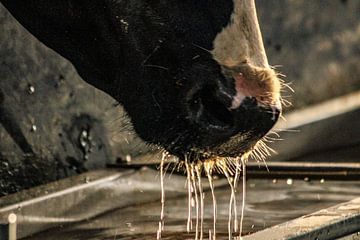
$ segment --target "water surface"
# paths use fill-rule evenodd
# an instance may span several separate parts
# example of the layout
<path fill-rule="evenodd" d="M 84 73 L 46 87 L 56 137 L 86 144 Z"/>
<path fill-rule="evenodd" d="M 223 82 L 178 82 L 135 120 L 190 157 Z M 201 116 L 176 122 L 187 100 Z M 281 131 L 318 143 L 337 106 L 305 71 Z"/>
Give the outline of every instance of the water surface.
<path fill-rule="evenodd" d="M 295 180 L 291 181 L 283 180 L 272 180 L 250 179 L 247 183 L 247 194 L 244 223 L 244 233 L 248 234 L 295 218 L 360 196 L 360 183 L 351 181 L 321 181 L 317 180 L 311 181 Z M 160 216 L 161 206 L 160 201 L 161 200 L 115 210 L 89 220 L 73 224 L 58 227 L 25 239 L 31 240 L 40 239 L 46 240 L 55 239 L 83 240 L 116 239 L 156 239 L 156 233 Z M 194 239 L 194 232 L 186 233 L 187 213 L 187 194 L 165 200 L 165 228 L 161 239 Z M 230 194 L 230 186 L 214 188 L 217 201 L 217 239 L 228 239 L 228 217 Z M 208 240 L 208 232 L 213 226 L 213 213 L 211 192 L 206 190 L 204 202 L 205 206 L 204 213 L 204 238 Z M 237 191 L 238 212 L 240 212 L 241 190 Z M 164 184 L 171 184 L 171 179 L 167 178 Z M 110 196 L 106 201 L 115 201 Z M 195 218 L 192 223 L 195 229 Z M 193 208 L 193 218 L 196 212 Z"/>

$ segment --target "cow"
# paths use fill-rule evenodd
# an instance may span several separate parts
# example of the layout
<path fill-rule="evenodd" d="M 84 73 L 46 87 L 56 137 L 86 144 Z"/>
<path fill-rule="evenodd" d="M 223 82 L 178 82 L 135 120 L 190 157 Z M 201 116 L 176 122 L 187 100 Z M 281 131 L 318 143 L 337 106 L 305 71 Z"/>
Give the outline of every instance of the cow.
<path fill-rule="evenodd" d="M 257 18 L 254 0 L 85 0 L 0 0 L 20 23 L 43 43 L 71 61 L 80 75 L 85 81 L 110 95 L 124 107 L 136 133 L 145 142 L 162 148 L 182 161 L 203 162 L 210 159 L 233 158 L 248 154 L 276 123 L 281 113 L 281 82 L 276 72 L 268 63 Z"/>

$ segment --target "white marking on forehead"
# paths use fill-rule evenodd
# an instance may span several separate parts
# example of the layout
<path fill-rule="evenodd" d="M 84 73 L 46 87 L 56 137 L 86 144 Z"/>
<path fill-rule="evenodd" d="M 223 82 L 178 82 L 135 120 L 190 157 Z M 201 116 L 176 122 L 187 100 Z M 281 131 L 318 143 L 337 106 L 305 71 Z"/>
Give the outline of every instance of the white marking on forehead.
<path fill-rule="evenodd" d="M 228 25 L 217 35 L 213 43 L 213 51 L 212 51 L 214 59 L 221 65 L 232 67 L 240 65 L 242 63 L 247 62 L 255 66 L 267 68 L 269 67 L 258 22 L 254 0 L 234 0 L 234 10 Z"/>

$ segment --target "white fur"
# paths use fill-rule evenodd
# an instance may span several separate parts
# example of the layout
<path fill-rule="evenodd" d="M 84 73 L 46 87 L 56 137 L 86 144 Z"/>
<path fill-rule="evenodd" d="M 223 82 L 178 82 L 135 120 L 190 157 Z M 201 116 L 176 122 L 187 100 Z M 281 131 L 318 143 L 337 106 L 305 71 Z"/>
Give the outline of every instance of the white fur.
<path fill-rule="evenodd" d="M 235 67 L 245 62 L 247 62 L 255 66 L 267 68 L 269 67 L 257 18 L 255 4 L 254 0 L 234 0 L 234 9 L 229 23 L 216 37 L 213 43 L 213 58 L 221 65 L 229 67 Z"/>

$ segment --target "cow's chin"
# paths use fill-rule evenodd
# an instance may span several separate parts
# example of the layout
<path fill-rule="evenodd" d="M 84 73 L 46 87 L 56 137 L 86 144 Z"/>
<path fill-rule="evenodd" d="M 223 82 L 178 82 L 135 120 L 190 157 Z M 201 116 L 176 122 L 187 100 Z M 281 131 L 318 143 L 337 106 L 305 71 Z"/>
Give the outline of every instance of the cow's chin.
<path fill-rule="evenodd" d="M 184 163 L 193 164 L 204 167 L 206 171 L 215 170 L 215 172 L 222 173 L 236 169 L 236 165 L 242 164 L 247 162 L 250 156 L 256 160 L 262 161 L 271 154 L 271 149 L 265 145 L 264 136 L 256 136 L 249 134 L 239 134 L 233 137 L 228 141 L 213 147 L 201 148 L 193 147 L 182 153 L 177 152 L 175 155 L 179 158 L 179 161 Z"/>
<path fill-rule="evenodd" d="M 179 161 L 184 163 L 186 165 L 195 166 L 206 173 L 211 175 L 215 173 L 227 176 L 233 176 L 240 167 L 248 162 L 248 159 L 259 161 L 265 161 L 266 158 L 269 157 L 273 150 L 265 144 L 264 138 L 257 139 L 259 138 L 253 137 L 255 138 L 248 138 L 247 140 L 240 143 L 240 139 L 236 140 L 239 145 L 234 145 L 234 142 L 230 141 L 212 149 L 204 150 L 194 148 L 190 151 L 185 154 L 181 157 L 179 157 Z"/>
<path fill-rule="evenodd" d="M 223 151 L 217 152 L 216 150 L 202 151 L 197 151 L 194 148 L 193 151 L 188 153 L 184 158 L 180 158 L 180 161 L 187 165 L 191 167 L 194 166 L 199 169 L 204 171 L 207 175 L 219 174 L 227 176 L 233 176 L 236 172 L 237 169 L 240 169 L 240 166 L 247 163 L 249 156 L 251 156 L 255 150 L 256 144 L 254 146 L 245 148 L 237 148 L 227 154 Z"/>

